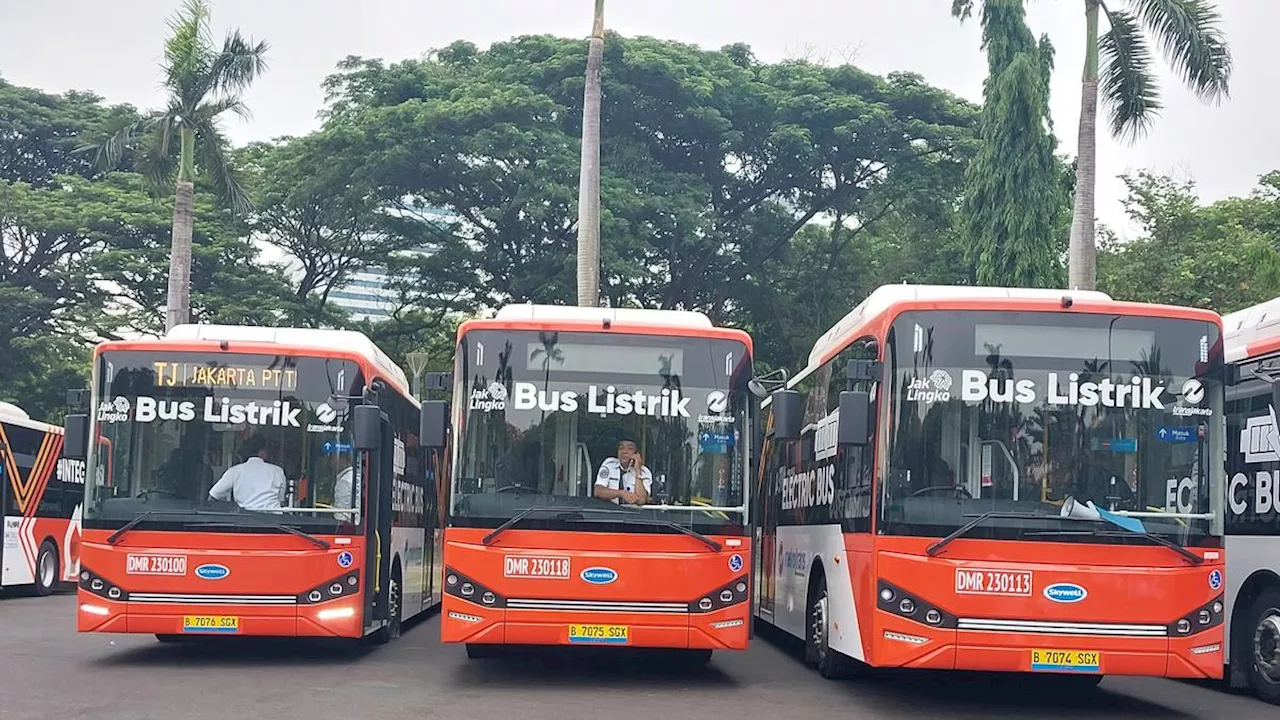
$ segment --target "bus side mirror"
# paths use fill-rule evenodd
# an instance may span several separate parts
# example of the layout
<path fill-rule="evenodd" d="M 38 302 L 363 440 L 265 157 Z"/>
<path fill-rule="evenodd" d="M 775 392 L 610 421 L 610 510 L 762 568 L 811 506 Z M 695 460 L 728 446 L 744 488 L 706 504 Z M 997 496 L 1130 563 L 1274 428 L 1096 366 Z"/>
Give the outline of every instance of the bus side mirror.
<path fill-rule="evenodd" d="M 792 441 L 800 439 L 801 431 L 802 408 L 800 393 L 794 390 L 783 389 L 775 391 L 771 396 L 771 406 L 774 416 L 774 438 L 779 441 Z"/>
<path fill-rule="evenodd" d="M 89 440 L 89 432 L 90 428 L 89 415 L 85 414 L 67 414 L 64 421 L 64 436 L 62 456 L 67 459 L 83 461 L 87 459 Z"/>
<path fill-rule="evenodd" d="M 358 405 L 352 408 L 353 423 L 352 432 L 355 448 L 360 451 L 374 451 L 380 448 L 382 436 L 381 421 L 381 408 L 376 405 Z"/>
<path fill-rule="evenodd" d="M 864 446 L 869 443 L 870 431 L 870 392 L 858 390 L 856 391 L 841 391 L 839 398 L 839 408 L 838 441 L 840 445 L 851 446 Z"/>
<path fill-rule="evenodd" d="M 443 400 L 429 400 L 422 403 L 420 418 L 420 444 L 427 449 L 442 449 L 446 446 L 447 438 L 449 403 Z"/>

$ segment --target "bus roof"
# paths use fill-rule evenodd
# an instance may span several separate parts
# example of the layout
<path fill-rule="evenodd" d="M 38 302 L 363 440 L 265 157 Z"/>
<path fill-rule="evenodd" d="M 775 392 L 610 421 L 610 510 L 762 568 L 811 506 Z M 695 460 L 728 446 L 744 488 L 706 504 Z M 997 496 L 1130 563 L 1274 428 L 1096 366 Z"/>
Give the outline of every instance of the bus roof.
<path fill-rule="evenodd" d="M 46 432 L 62 432 L 62 428 L 57 426 L 32 419 L 26 411 L 16 404 L 0 401 L 0 422 L 8 423 Z"/>
<path fill-rule="evenodd" d="M 902 285 L 882 285 L 821 336 L 815 343 L 808 357 L 808 367 L 817 367 L 831 351 L 840 349 L 850 336 L 870 320 L 899 304 L 916 301 L 931 301 L 944 302 L 954 300 L 972 301 L 977 300 L 1059 300 L 1064 296 L 1069 296 L 1074 300 L 1101 302 L 1112 302 L 1110 295 L 1096 291 L 1068 291 L 1064 290 L 970 286 Z"/>
<path fill-rule="evenodd" d="M 123 344 L 132 346 L 145 345 L 161 348 L 167 344 L 223 341 L 285 346 L 290 349 L 353 354 L 365 360 L 375 369 L 400 386 L 407 393 L 409 386 L 406 373 L 366 336 L 360 332 L 347 330 L 203 324 L 184 324 L 173 327 L 164 337 L 142 341 L 127 341 Z M 115 343 L 104 343 L 109 347 Z"/>
<path fill-rule="evenodd" d="M 1264 354 L 1280 347 L 1280 297 L 1270 300 L 1223 316 L 1224 334 L 1224 357 L 1229 362 L 1236 362 L 1252 356 Z"/>
<path fill-rule="evenodd" d="M 462 323 L 457 334 L 459 340 L 470 330 L 486 329 L 509 330 L 549 330 L 595 332 L 606 331 L 652 335 L 665 335 L 726 338 L 743 342 L 750 350 L 752 346 L 750 335 L 740 329 L 716 326 L 707 315 L 696 311 L 525 304 L 503 306 L 493 318 L 468 320 Z"/>
<path fill-rule="evenodd" d="M 605 320 L 618 325 L 650 325 L 710 329 L 715 326 L 704 313 L 690 311 L 547 305 L 525 304 L 513 304 L 501 308 L 493 320 L 500 322 L 601 322 Z"/>

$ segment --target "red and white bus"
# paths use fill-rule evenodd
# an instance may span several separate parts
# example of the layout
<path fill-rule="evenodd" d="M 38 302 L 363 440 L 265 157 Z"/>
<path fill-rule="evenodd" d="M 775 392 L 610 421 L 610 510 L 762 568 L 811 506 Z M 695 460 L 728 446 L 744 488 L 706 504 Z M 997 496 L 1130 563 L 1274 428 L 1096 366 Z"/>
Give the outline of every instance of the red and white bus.
<path fill-rule="evenodd" d="M 1224 316 L 1225 352 L 1230 381 L 1226 394 L 1227 444 L 1226 547 L 1230 559 L 1226 584 L 1228 677 L 1233 688 L 1250 688 L 1269 703 L 1280 704 L 1280 437 L 1277 433 L 1276 412 L 1280 382 L 1280 298 Z"/>
<path fill-rule="evenodd" d="M 84 461 L 62 458 L 63 428 L 32 420 L 25 411 L 12 404 L 0 402 L 0 515 L 3 519 L 3 533 L 0 537 L 0 589 L 22 587 L 33 589 L 38 595 L 49 595 L 61 582 L 75 582 L 79 564 L 80 525 L 85 469 Z"/>
<path fill-rule="evenodd" d="M 825 677 L 846 676 L 869 666 L 1059 674 L 1090 688 L 1105 674 L 1221 678 L 1224 610 L 1223 502 L 1225 433 L 1221 321 L 1215 313 L 1185 308 L 1117 302 L 1098 292 L 904 285 L 881 287 L 814 343 L 807 365 L 765 403 L 766 433 L 753 510 L 758 529 L 757 617 L 806 642 L 806 657 Z"/>
<path fill-rule="evenodd" d="M 433 474 L 437 456 L 420 447 L 420 405 L 412 396 L 404 372 L 364 335 L 348 331 L 185 324 L 158 339 L 102 343 L 95 350 L 89 414 L 67 417 L 67 455 L 83 457 L 92 436 L 100 449 L 88 457 L 88 474 L 103 480 L 84 486 L 84 535 L 79 572 L 78 628 L 82 632 L 151 633 L 163 640 L 211 634 L 369 638 L 382 642 L 399 634 L 401 623 L 437 604 L 440 592 Z"/>
<path fill-rule="evenodd" d="M 739 330 L 714 326 L 706 316 L 692 312 L 519 305 L 502 308 L 493 319 L 467 321 L 458 329 L 452 403 L 450 491 L 444 543 L 445 591 L 442 607 L 442 640 L 466 645 L 470 657 L 490 655 L 502 645 L 606 645 L 683 649 L 700 662 L 717 649 L 746 649 L 749 633 L 748 577 L 751 549 L 746 521 L 753 411 L 751 337 Z M 642 496 L 634 470 L 622 467 L 638 451 L 639 476 L 650 481 Z M 433 435 L 424 430 L 424 444 L 443 445 L 443 426 Z M 638 491 L 612 501 L 630 482 Z"/>

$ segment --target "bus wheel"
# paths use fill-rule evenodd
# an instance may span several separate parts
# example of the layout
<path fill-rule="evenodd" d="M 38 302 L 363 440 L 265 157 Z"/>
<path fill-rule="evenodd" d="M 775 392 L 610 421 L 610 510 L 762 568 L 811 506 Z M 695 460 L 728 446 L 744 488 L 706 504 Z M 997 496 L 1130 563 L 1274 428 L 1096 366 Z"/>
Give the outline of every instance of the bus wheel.
<path fill-rule="evenodd" d="M 388 610 L 389 616 L 388 623 L 375 632 L 371 638 L 374 644 L 384 644 L 401 635 L 401 584 L 398 569 L 394 569 L 388 584 Z"/>
<path fill-rule="evenodd" d="M 831 626 L 828 592 L 824 577 L 819 577 L 813 592 L 808 613 L 809 617 L 805 655 L 806 662 L 816 666 L 820 674 L 826 679 L 842 679 L 852 677 L 855 673 L 854 661 L 829 647 L 829 641 Z"/>
<path fill-rule="evenodd" d="M 41 546 L 37 557 L 35 577 L 35 591 L 40 596 L 49 596 L 58 584 L 59 576 L 59 560 L 56 548 L 52 542 L 46 540 Z"/>
<path fill-rule="evenodd" d="M 1280 704 L 1280 589 L 1268 588 L 1260 593 L 1251 606 L 1246 627 L 1251 634 L 1247 646 L 1251 649 L 1252 661 L 1249 666 L 1250 683 L 1256 694 L 1265 701 L 1274 704 Z"/>
<path fill-rule="evenodd" d="M 683 658 L 690 666 L 704 666 L 710 663 L 713 656 L 713 649 L 698 648 L 700 649 L 690 649 L 684 652 Z"/>
<path fill-rule="evenodd" d="M 503 653 L 503 646 L 499 645 L 485 644 L 473 644 L 469 643 L 465 645 L 467 655 L 469 659 L 488 659 L 500 657 Z"/>

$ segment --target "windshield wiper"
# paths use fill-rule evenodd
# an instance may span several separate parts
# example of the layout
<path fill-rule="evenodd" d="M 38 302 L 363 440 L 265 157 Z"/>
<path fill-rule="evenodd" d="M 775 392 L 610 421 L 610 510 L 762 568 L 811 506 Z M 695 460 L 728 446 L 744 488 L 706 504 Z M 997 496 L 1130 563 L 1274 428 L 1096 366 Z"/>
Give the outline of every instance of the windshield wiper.
<path fill-rule="evenodd" d="M 566 506 L 532 506 L 520 512 L 496 528 L 482 539 L 482 544 L 489 545 L 501 534 L 529 516 L 537 512 L 557 512 L 561 514 L 556 517 L 561 518 L 580 516 L 584 509 Z"/>
<path fill-rule="evenodd" d="M 623 524 L 654 526 L 672 528 L 699 541 L 715 552 L 719 552 L 723 549 L 721 544 L 701 533 L 670 520 L 654 518 L 620 517 L 616 518 L 611 517 L 603 518 L 583 519 L 575 519 L 574 522 L 616 522 Z"/>
<path fill-rule="evenodd" d="M 157 515 L 192 515 L 236 516 L 236 513 L 211 511 L 189 510 L 171 509 L 173 510 L 150 510 L 142 513 L 127 523 L 107 538 L 106 543 L 114 545 L 125 534 L 142 522 L 150 517 Z"/>
<path fill-rule="evenodd" d="M 276 529 L 302 538 L 322 549 L 330 549 L 330 543 L 320 538 L 297 528 L 281 523 L 254 523 L 244 524 L 227 522 L 223 523 L 192 523 L 189 527 L 230 527 L 234 528 L 251 527 Z"/>
<path fill-rule="evenodd" d="M 992 511 L 977 515 L 974 519 L 933 544 L 926 549 L 926 555 L 935 556 L 950 543 L 964 535 L 988 519 L 1035 519 L 1058 518 L 1059 516 L 1042 513 L 999 511 Z"/>
<path fill-rule="evenodd" d="M 1181 545 L 1166 538 L 1144 531 L 1114 530 L 1101 530 L 1092 528 L 1087 530 L 1060 530 L 1038 531 L 1027 535 L 1043 535 L 1047 536 L 1060 535 L 1085 535 L 1099 537 L 1141 537 L 1173 550 L 1195 565 L 1204 564 L 1204 559 Z"/>

